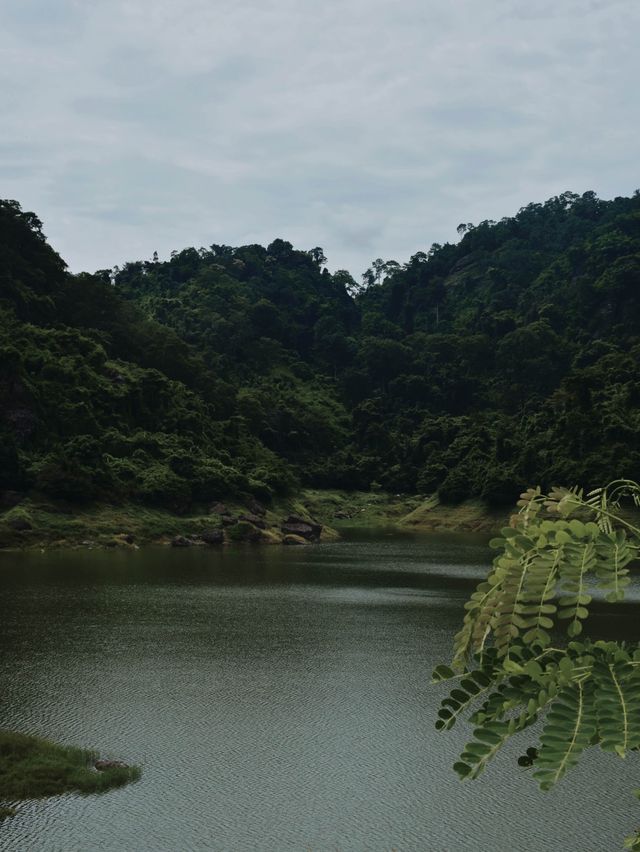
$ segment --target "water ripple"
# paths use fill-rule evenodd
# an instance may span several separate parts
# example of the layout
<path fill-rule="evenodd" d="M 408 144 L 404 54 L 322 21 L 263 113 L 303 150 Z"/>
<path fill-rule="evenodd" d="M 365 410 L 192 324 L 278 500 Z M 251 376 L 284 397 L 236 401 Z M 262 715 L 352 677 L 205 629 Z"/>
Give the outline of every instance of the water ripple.
<path fill-rule="evenodd" d="M 140 783 L 99 796 L 69 796 L 22 804 L 16 817 L 0 825 L 0 849 L 10 852 L 305 852 L 365 852 L 548 852 L 577 847 L 586 852 L 615 849 L 624 830 L 634 824 L 630 771 L 612 758 L 589 754 L 569 785 L 546 797 L 535 790 L 530 777 L 514 768 L 520 746 L 509 747 L 481 784 L 461 786 L 450 767 L 469 733 L 461 729 L 439 737 L 432 727 L 440 692 L 427 684 L 433 664 L 446 658 L 469 580 L 483 569 L 485 550 L 476 542 L 442 541 L 428 548 L 415 540 L 347 543 L 297 551 L 229 549 L 223 554 L 140 551 L 115 564 L 98 553 L 2 557 L 0 576 L 0 685 L 4 693 L 4 725 L 71 743 L 102 748 L 105 754 L 144 765 Z"/>

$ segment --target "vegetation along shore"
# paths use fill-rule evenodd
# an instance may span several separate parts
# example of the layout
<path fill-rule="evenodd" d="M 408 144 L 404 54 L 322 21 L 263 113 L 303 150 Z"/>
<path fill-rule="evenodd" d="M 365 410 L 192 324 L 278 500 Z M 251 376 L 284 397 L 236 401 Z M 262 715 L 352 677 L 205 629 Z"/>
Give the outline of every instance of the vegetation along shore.
<path fill-rule="evenodd" d="M 500 509 L 492 509 L 480 500 L 467 500 L 456 506 L 444 506 L 435 495 L 429 497 L 393 495 L 382 492 L 348 492 L 306 489 L 294 499 L 277 501 L 267 508 L 253 500 L 244 506 L 234 501 L 216 501 L 208 510 L 178 515 L 162 509 L 129 504 L 120 506 L 100 505 L 78 508 L 28 498 L 0 515 L 0 549 L 34 549 L 72 547 L 134 549 L 142 545 L 157 544 L 177 547 L 200 546 L 214 547 L 231 543 L 297 545 L 334 541 L 353 529 L 392 528 L 409 532 L 456 531 L 489 533 L 501 527 L 507 514 Z"/>
<path fill-rule="evenodd" d="M 0 202 L 0 534 L 2 547 L 89 541 L 129 544 L 222 531 L 223 540 L 282 540 L 296 523 L 338 527 L 334 520 L 377 519 L 375 501 L 384 493 L 390 516 L 408 526 L 485 525 L 493 514 L 506 515 L 525 483 L 579 483 L 586 487 L 620 476 L 640 477 L 640 399 L 638 392 L 640 293 L 640 193 L 604 202 L 593 193 L 566 193 L 539 204 L 529 204 L 511 217 L 459 226 L 459 241 L 416 252 L 406 263 L 376 259 L 358 282 L 344 269 L 329 273 L 322 248 L 299 251 L 285 240 L 235 247 L 219 244 L 175 251 L 167 262 L 154 257 L 91 273 L 72 274 L 47 241 L 37 216 L 13 201 Z M 322 498 L 305 507 L 307 492 L 341 494 L 346 508 Z M 211 506 L 223 502 L 233 523 L 218 522 Z M 406 504 L 396 512 L 393 494 L 424 496 L 397 499 Z M 266 510 L 262 516 L 250 509 L 254 501 Z"/>

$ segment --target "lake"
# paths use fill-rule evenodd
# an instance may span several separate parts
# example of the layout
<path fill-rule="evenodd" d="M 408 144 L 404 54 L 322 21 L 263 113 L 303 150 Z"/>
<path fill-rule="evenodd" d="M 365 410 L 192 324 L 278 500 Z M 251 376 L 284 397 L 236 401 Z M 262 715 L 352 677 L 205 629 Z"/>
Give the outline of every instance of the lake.
<path fill-rule="evenodd" d="M 3 727 L 43 735 L 60 742 L 99 749 L 103 755 L 143 765 L 139 783 L 98 796 L 69 796 L 21 805 L 17 816 L 0 824 L 0 849 L 10 852 L 245 852 L 336 852 L 556 852 L 567 849 L 606 852 L 620 848 L 622 837 L 640 822 L 640 808 L 630 792 L 640 781 L 637 762 L 594 752 L 552 793 L 539 793 L 530 774 L 516 766 L 516 758 L 531 743 L 531 736 L 509 745 L 479 781 L 461 785 L 451 767 L 471 731 L 465 725 L 440 735 L 433 726 L 443 689 L 429 684 L 434 664 L 449 661 L 451 641 L 463 615 L 463 601 L 486 570 L 491 556 L 482 538 L 457 535 L 404 536 L 379 533 L 306 548 L 232 546 L 218 549 L 149 548 L 138 551 L 83 551 L 0 554 L 0 689 Z M 592 630 L 637 638 L 638 604 L 599 608 Z"/>

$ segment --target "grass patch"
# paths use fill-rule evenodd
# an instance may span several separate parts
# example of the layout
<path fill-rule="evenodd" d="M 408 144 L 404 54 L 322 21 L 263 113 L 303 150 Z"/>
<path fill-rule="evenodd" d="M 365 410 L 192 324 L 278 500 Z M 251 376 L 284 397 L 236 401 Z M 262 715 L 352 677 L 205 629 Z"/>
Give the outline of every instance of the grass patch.
<path fill-rule="evenodd" d="M 45 504 L 32 500 L 24 500 L 19 509 L 19 516 L 28 519 L 32 529 L 15 531 L 11 526 L 12 519 L 18 516 L 18 510 L 14 509 L 0 516 L 0 547 L 26 548 L 75 546 L 87 542 L 95 546 L 111 546 L 128 547 L 125 537 L 130 536 L 137 545 L 171 538 L 176 535 L 193 535 L 215 526 L 214 519 L 206 513 L 179 516 L 168 511 L 131 504 L 117 506 L 98 504 L 63 510 L 53 504 Z"/>
<path fill-rule="evenodd" d="M 307 489 L 302 494 L 301 500 L 308 511 L 322 522 L 337 526 L 339 528 L 365 528 L 393 526 L 420 504 L 421 498 L 410 495 L 395 495 L 384 492 L 353 492 Z"/>
<path fill-rule="evenodd" d="M 37 737 L 0 729 L 0 800 L 7 802 L 48 797 L 72 791 L 85 794 L 101 792 L 124 785 L 140 778 L 141 771 L 139 767 L 116 766 L 99 772 L 92 767 L 98 756 L 95 752 L 79 748 L 62 746 Z M 11 807 L 4 807 L 4 817 L 10 816 Z"/>
<path fill-rule="evenodd" d="M 419 532 L 445 531 L 460 532 L 490 532 L 504 525 L 509 513 L 505 510 L 493 510 L 480 500 L 468 500 L 456 506 L 440 504 L 436 494 L 421 496 L 393 494 L 381 491 L 363 492 L 351 492 L 307 489 L 302 496 L 305 506 L 324 523 L 331 523 L 341 530 L 392 527 Z"/>

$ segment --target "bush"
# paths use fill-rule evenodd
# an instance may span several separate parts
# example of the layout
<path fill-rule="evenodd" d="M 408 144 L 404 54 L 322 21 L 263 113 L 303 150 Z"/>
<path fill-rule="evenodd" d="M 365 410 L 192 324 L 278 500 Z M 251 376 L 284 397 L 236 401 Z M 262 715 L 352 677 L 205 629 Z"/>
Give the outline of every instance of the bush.
<path fill-rule="evenodd" d="M 191 501 L 191 489 L 188 483 L 174 472 L 165 464 L 156 462 L 139 473 L 137 493 L 142 500 L 153 505 L 163 506 L 178 511 L 185 511 Z"/>
<path fill-rule="evenodd" d="M 454 469 L 448 475 L 438 490 L 438 497 L 443 504 L 456 504 L 461 502 L 470 496 L 470 488 L 467 476 L 460 469 Z"/>

